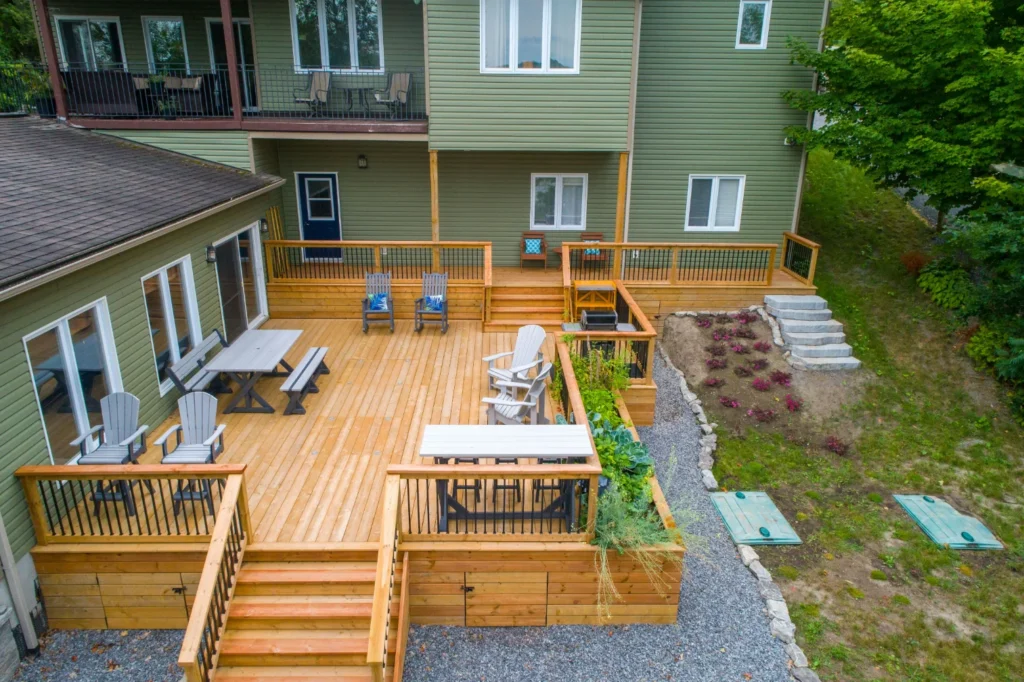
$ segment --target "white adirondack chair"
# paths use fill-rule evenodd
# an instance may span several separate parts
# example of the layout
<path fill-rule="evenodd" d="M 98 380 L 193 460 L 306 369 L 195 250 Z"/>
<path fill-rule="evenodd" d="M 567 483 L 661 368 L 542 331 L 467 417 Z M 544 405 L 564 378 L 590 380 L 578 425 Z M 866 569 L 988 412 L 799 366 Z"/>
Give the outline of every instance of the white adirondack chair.
<path fill-rule="evenodd" d="M 543 328 L 537 325 L 526 325 L 519 329 L 514 350 L 489 356 L 482 358 L 488 365 L 489 388 L 497 389 L 496 381 L 528 383 L 532 380 L 529 376 L 531 370 L 541 365 L 543 361 L 543 356 L 540 350 L 546 337 L 546 333 Z M 507 368 L 496 367 L 497 361 L 510 356 L 510 362 Z"/>
<path fill-rule="evenodd" d="M 217 399 L 207 393 L 195 392 L 184 395 L 177 401 L 181 423 L 173 426 L 158 438 L 154 443 L 161 446 L 163 453 L 162 464 L 173 464 L 178 465 L 215 463 L 216 457 L 224 451 L 223 435 L 226 425 L 216 423 Z M 211 514 L 215 513 L 209 478 L 200 480 L 178 481 L 177 490 L 173 495 L 175 516 L 179 511 L 184 501 L 198 500 L 205 501 Z M 169 450 L 167 441 L 172 434 L 176 434 L 176 443 L 173 450 Z"/>
<path fill-rule="evenodd" d="M 501 391 L 498 396 L 485 398 L 483 402 L 488 405 L 488 424 L 504 424 L 515 425 L 522 424 L 528 418 L 532 425 L 548 423 L 544 415 L 545 405 L 546 380 L 551 374 L 552 364 L 547 362 L 529 383 L 506 381 L 495 382 Z M 520 400 L 517 396 L 519 390 L 526 390 L 525 396 Z"/>

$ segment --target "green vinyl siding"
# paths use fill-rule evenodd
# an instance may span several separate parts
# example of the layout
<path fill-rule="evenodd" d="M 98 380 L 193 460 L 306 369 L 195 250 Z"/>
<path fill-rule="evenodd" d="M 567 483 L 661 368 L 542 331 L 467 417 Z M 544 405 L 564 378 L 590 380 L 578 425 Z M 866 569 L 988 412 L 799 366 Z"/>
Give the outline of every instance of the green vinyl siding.
<path fill-rule="evenodd" d="M 282 189 L 282 214 L 287 238 L 299 238 L 299 220 L 296 199 L 296 172 L 337 173 L 341 208 L 342 236 L 344 240 L 431 240 L 430 219 L 429 157 L 426 142 L 340 142 L 276 140 L 279 176 L 287 180 Z M 366 155 L 368 168 L 359 170 L 357 162 L 358 155 Z"/>
<path fill-rule="evenodd" d="M 795 0 L 772 3 L 767 50 L 736 50 L 735 45 L 739 0 L 715 3 L 673 0 L 645 0 L 643 8 L 628 239 L 634 241 L 781 242 L 781 232 L 791 229 L 803 149 L 784 145 L 784 127 L 806 124 L 806 115 L 788 107 L 780 95 L 784 90 L 811 87 L 811 73 L 791 63 L 785 40 L 790 36 L 816 45 L 823 11 L 823 0 Z M 729 174 L 746 176 L 740 232 L 683 232 L 689 174 Z"/>
<path fill-rule="evenodd" d="M 579 74 L 524 74 L 480 73 L 480 0 L 431 0 L 427 3 L 430 87 L 430 146 L 440 150 L 530 150 L 621 151 L 626 149 L 635 6 L 632 0 L 583 0 Z"/>
<path fill-rule="evenodd" d="M 202 131 L 198 130 L 105 130 L 100 132 L 134 142 L 151 146 L 250 171 L 250 159 L 247 132 L 235 130 Z"/>
<path fill-rule="evenodd" d="M 439 217 L 441 240 L 466 240 L 491 241 L 493 245 L 493 264 L 499 266 L 518 265 L 521 234 L 531 229 L 531 173 L 588 173 L 586 230 L 604 232 L 605 239 L 613 239 L 618 167 L 618 155 L 613 153 L 459 152 L 443 152 L 438 153 Z M 579 241 L 579 231 L 550 230 L 546 233 L 549 252 L 564 240 Z M 553 253 L 549 258 L 551 265 L 558 265 Z"/>
<path fill-rule="evenodd" d="M 215 266 L 205 262 L 205 246 L 262 218 L 271 202 L 267 195 L 261 196 L 97 263 L 0 303 L 0 381 L 4 387 L 0 400 L 0 432 L 5 440 L 0 451 L 0 509 L 16 558 L 25 554 L 36 542 L 20 485 L 12 473 L 21 465 L 50 463 L 46 442 L 22 338 L 69 313 L 106 296 L 124 390 L 137 396 L 141 402 L 140 422 L 155 429 L 171 414 L 178 393 L 172 391 L 161 398 L 149 330 L 141 277 L 190 253 L 203 334 L 209 334 L 213 328 L 223 328 L 220 309 Z M 150 431 L 150 439 L 159 435 Z"/>

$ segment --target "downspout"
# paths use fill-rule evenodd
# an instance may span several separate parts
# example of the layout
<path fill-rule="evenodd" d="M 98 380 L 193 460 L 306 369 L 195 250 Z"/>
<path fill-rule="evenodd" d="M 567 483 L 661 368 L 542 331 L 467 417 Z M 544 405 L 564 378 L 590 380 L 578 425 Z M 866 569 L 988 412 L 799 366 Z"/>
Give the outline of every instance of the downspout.
<path fill-rule="evenodd" d="M 19 623 L 29 652 L 34 652 L 38 650 L 39 644 L 33 621 L 22 588 L 13 553 L 2 517 L 0 515 L 0 559 Z"/>
<path fill-rule="evenodd" d="M 634 134 L 636 113 L 636 98 L 639 61 L 640 31 L 642 12 L 642 0 L 636 0 L 635 6 L 633 46 L 627 136 L 627 150 L 629 154 L 627 172 L 625 210 L 622 242 L 629 242 L 629 227 L 632 183 Z"/>

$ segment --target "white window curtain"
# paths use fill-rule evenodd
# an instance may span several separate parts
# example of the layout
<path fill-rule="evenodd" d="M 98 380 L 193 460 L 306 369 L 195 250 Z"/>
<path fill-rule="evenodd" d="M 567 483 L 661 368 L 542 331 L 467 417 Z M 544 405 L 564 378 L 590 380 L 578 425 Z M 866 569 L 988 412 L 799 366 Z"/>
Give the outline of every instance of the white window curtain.
<path fill-rule="evenodd" d="M 739 230 L 745 176 L 691 176 L 689 183 L 685 229 L 701 231 L 735 231 Z"/>
<path fill-rule="evenodd" d="M 581 230 L 585 229 L 586 209 L 587 176 L 578 174 L 533 174 L 532 179 L 532 229 L 558 229 Z"/>
<path fill-rule="evenodd" d="M 384 68 L 383 51 L 383 34 L 378 0 L 290 0 L 295 67 L 302 70 L 379 71 Z"/>
<path fill-rule="evenodd" d="M 510 0 L 483 0 L 486 20 L 484 28 L 485 34 L 483 43 L 485 48 L 484 63 L 486 68 L 497 69 L 507 69 L 510 65 L 510 14 L 511 4 Z"/>
<path fill-rule="evenodd" d="M 579 65 L 581 0 L 480 0 L 481 24 L 480 30 L 481 50 L 481 68 L 482 72 L 578 73 Z"/>

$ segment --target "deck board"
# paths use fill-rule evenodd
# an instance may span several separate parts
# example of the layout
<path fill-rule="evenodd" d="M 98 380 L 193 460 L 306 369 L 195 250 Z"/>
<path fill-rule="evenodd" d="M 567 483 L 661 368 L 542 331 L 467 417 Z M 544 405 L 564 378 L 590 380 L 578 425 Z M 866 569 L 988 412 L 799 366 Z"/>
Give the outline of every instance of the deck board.
<path fill-rule="evenodd" d="M 332 373 L 319 378 L 320 392 L 305 398 L 306 415 L 282 415 L 288 398 L 280 391 L 281 378 L 264 378 L 257 389 L 277 410 L 274 414 L 219 414 L 218 422 L 226 424 L 225 451 L 217 462 L 247 464 L 246 481 L 256 542 L 357 542 L 378 540 L 383 486 L 389 463 L 415 463 L 425 424 L 486 424 L 486 411 L 480 399 L 488 393 L 483 356 L 513 348 L 515 333 L 482 333 L 479 322 L 453 322 L 446 336 L 430 326 L 419 334 L 413 332 L 411 321 L 397 321 L 394 335 L 379 325 L 362 335 L 360 321 L 272 319 L 265 324 L 266 329 L 303 329 L 303 334 L 285 358 L 296 362 L 310 346 L 328 346 L 327 363 Z M 146 463 L 159 463 L 160 448 L 151 448 L 140 460 Z M 151 432 L 159 434 L 178 421 L 176 414 Z M 555 356 L 550 334 L 543 349 L 546 359 Z M 230 396 L 220 396 L 222 409 Z"/>

